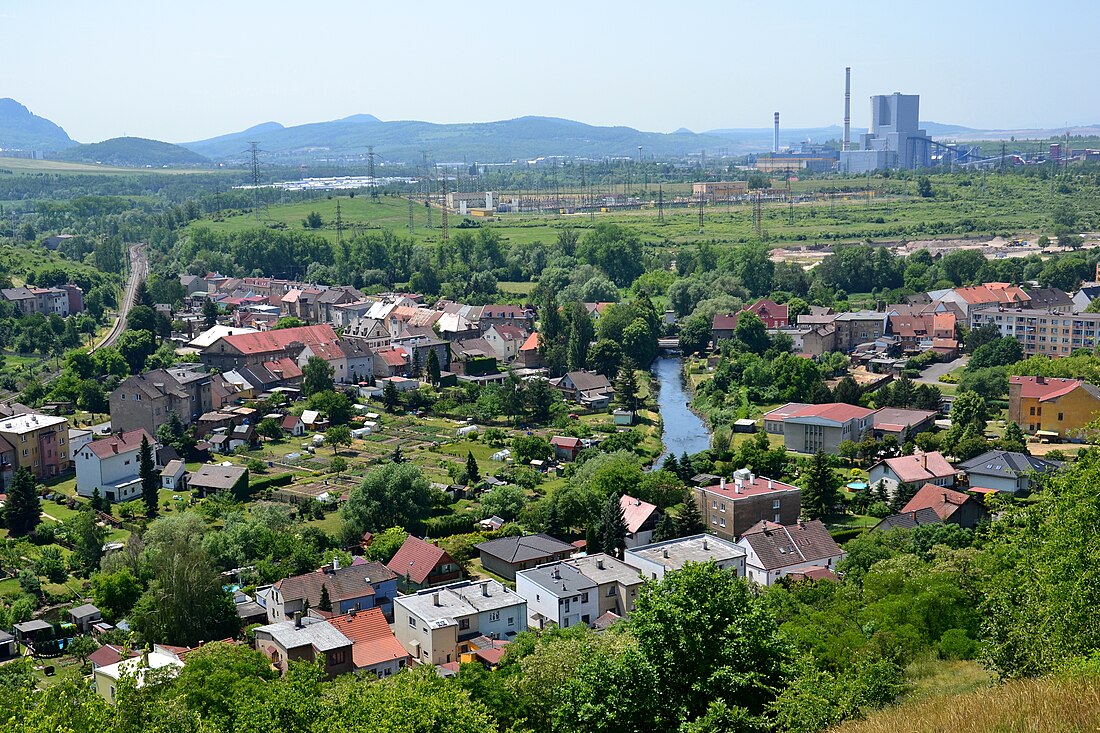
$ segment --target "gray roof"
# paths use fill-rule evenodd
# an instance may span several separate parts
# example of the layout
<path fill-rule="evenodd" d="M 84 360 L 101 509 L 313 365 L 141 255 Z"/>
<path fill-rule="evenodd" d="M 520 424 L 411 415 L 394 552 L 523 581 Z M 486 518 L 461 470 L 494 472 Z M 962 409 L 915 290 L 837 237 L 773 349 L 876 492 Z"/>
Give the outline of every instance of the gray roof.
<path fill-rule="evenodd" d="M 542 588 L 556 595 L 561 593 L 572 594 L 576 592 L 595 588 L 597 584 L 578 569 L 564 562 L 554 562 L 531 569 L 520 571 L 517 576 L 521 575 Z"/>
<path fill-rule="evenodd" d="M 14 637 L 6 632 L 0 630 L 0 644 L 5 644 L 14 640 Z"/>
<path fill-rule="evenodd" d="M 410 595 L 399 596 L 393 601 L 413 615 L 437 628 L 458 623 L 456 619 L 485 611 L 503 609 L 527 604 L 525 600 L 496 581 L 465 581 L 426 589 Z M 438 596 L 438 604 L 434 603 Z"/>
<path fill-rule="evenodd" d="M 942 520 L 934 510 L 926 507 L 914 511 L 891 515 L 884 518 L 872 528 L 872 531 L 889 531 L 897 529 L 912 529 L 921 525 L 942 523 Z"/>
<path fill-rule="evenodd" d="M 958 469 L 969 474 L 974 474 L 996 476 L 1010 476 L 1015 478 L 1026 472 L 1049 473 L 1055 471 L 1061 466 L 1060 462 L 1033 457 L 1023 453 L 998 450 L 991 450 L 967 461 L 958 464 Z"/>
<path fill-rule="evenodd" d="M 817 519 L 793 525 L 780 525 L 765 521 L 759 523 L 745 532 L 741 540 L 752 548 L 764 569 L 771 570 L 836 557 L 844 553 L 832 538 L 824 524 Z"/>
<path fill-rule="evenodd" d="M 42 630 L 53 629 L 52 625 L 40 619 L 31 620 L 13 625 L 16 630 L 22 633 L 34 632 Z"/>
<path fill-rule="evenodd" d="M 266 615 L 266 609 L 253 601 L 247 601 L 242 603 L 236 604 L 236 611 L 239 618 L 244 619 Z"/>
<path fill-rule="evenodd" d="M 887 313 L 875 311 L 861 310 L 862 311 L 847 312 L 839 314 L 835 320 L 842 321 L 873 320 L 883 320 L 887 317 Z"/>
<path fill-rule="evenodd" d="M 319 653 L 353 645 L 352 641 L 345 636 L 325 620 L 308 616 L 301 618 L 301 628 L 296 627 L 296 621 L 290 620 L 259 627 L 254 631 L 269 634 L 274 641 L 287 650 L 308 646 L 313 646 Z"/>
<path fill-rule="evenodd" d="M 550 559 L 561 553 L 574 551 L 573 546 L 542 533 L 535 535 L 504 537 L 480 543 L 475 547 L 483 554 L 487 554 L 500 559 L 508 563 L 519 563 L 542 559 Z"/>
<path fill-rule="evenodd" d="M 611 386 L 610 380 L 604 375 L 586 371 L 573 371 L 566 374 L 577 390 L 583 392 L 595 390 L 605 390 Z"/>
<path fill-rule="evenodd" d="M 591 555 L 574 557 L 564 562 L 575 567 L 587 577 L 598 584 L 615 582 L 630 586 L 644 582 L 638 570 L 605 553 L 598 553 Z"/>
<path fill-rule="evenodd" d="M 74 618 L 81 618 L 95 615 L 101 613 L 97 607 L 91 604 L 83 604 L 69 610 L 69 614 Z"/>
<path fill-rule="evenodd" d="M 197 487 L 223 489 L 232 489 L 240 479 L 248 472 L 245 467 L 213 465 L 207 464 L 191 475 L 190 486 Z"/>
<path fill-rule="evenodd" d="M 625 550 L 627 553 L 657 563 L 668 569 L 679 569 L 689 562 L 704 563 L 711 561 L 720 562 L 744 557 L 746 553 L 745 549 L 728 541 L 706 533 L 652 544 Z"/>
<path fill-rule="evenodd" d="M 1029 295 L 1031 299 L 1029 304 L 1032 309 L 1043 308 L 1070 307 L 1074 304 L 1070 295 L 1059 288 L 1053 287 L 1046 288 L 1028 288 L 1025 292 Z"/>

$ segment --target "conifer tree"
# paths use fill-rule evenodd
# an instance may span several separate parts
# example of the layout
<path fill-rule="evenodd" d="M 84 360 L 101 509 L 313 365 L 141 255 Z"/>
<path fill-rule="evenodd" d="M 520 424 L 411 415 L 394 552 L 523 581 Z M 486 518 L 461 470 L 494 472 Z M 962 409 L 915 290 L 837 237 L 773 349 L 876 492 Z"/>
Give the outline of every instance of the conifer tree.
<path fill-rule="evenodd" d="M 147 518 L 152 518 L 157 514 L 158 494 L 160 484 L 160 478 L 156 471 L 152 446 L 147 437 L 143 435 L 139 451 L 139 473 L 142 489 L 142 499 L 145 506 Z"/>
<path fill-rule="evenodd" d="M 626 546 L 625 542 L 627 531 L 624 514 L 621 504 L 620 495 L 616 493 L 608 497 L 601 523 L 601 533 L 600 543 L 603 552 L 618 558 L 622 558 L 622 553 Z"/>
<path fill-rule="evenodd" d="M 13 536 L 20 536 L 29 534 L 34 531 L 40 521 L 41 515 L 40 500 L 36 490 L 34 477 L 27 468 L 23 467 L 16 471 L 9 491 L 5 512 L 6 525 Z"/>

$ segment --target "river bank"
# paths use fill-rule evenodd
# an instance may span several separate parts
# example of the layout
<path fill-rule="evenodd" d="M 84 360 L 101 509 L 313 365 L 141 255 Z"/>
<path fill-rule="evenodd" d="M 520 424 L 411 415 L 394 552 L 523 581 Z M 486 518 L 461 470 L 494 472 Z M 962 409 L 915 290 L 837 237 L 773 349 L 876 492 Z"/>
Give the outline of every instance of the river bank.
<path fill-rule="evenodd" d="M 711 443 L 711 432 L 703 419 L 690 408 L 691 392 L 683 377 L 683 359 L 679 356 L 662 356 L 654 361 L 651 371 L 658 384 L 657 403 L 662 422 L 662 441 L 664 449 L 654 465 L 659 467 L 669 455 L 679 456 L 685 452 L 690 455 L 708 449 Z"/>

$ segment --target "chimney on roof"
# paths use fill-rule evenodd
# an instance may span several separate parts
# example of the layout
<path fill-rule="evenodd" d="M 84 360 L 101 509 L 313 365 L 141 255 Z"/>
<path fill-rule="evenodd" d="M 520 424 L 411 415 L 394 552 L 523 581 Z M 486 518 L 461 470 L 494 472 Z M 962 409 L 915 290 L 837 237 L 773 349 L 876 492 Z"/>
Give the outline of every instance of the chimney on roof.
<path fill-rule="evenodd" d="M 432 600 L 433 606 L 440 606 L 439 595 L 438 591 L 432 594 Z"/>
<path fill-rule="evenodd" d="M 480 584 L 481 586 L 482 595 L 486 597 L 490 596 L 489 587 L 489 581 L 485 581 Z"/>
<path fill-rule="evenodd" d="M 708 542 L 706 537 L 704 537 L 702 541 L 702 548 L 705 550 L 709 549 L 708 548 Z"/>
<path fill-rule="evenodd" d="M 773 479 L 769 478 L 768 480 L 767 487 L 770 490 L 774 490 L 774 483 Z"/>
<path fill-rule="evenodd" d="M 666 547 L 662 549 L 662 555 L 665 559 L 669 557 L 669 552 L 667 547 Z"/>
<path fill-rule="evenodd" d="M 1045 377 L 1043 376 L 1036 376 L 1036 383 L 1041 385 L 1046 383 Z"/>
<path fill-rule="evenodd" d="M 111 443 L 112 450 L 114 454 L 118 454 L 118 445 L 115 441 Z"/>
<path fill-rule="evenodd" d="M 295 611 L 293 616 L 295 628 L 298 629 L 302 629 L 302 613 L 299 611 Z"/>
<path fill-rule="evenodd" d="M 333 557 L 332 564 L 332 568 L 334 572 L 339 570 L 340 569 L 340 565 L 339 560 L 337 557 Z"/>
<path fill-rule="evenodd" d="M 603 570 L 604 568 L 604 561 L 602 558 L 598 558 L 596 564 L 598 569 Z"/>
<path fill-rule="evenodd" d="M 723 476 L 720 480 L 720 489 L 724 490 L 726 487 L 726 480 Z"/>

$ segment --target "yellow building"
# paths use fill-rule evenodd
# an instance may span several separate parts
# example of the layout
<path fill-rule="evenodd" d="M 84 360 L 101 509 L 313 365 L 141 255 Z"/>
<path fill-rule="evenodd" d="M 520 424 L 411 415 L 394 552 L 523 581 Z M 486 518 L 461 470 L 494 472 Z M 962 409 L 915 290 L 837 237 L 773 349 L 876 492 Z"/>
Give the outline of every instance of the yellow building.
<path fill-rule="evenodd" d="M 1100 390 L 1095 386 L 1081 380 L 1061 378 L 1014 376 L 1009 379 L 1009 418 L 1020 426 L 1025 433 L 1060 439 L 1082 440 L 1084 426 L 1100 416 Z"/>
<path fill-rule="evenodd" d="M 71 457 L 67 440 L 69 425 L 66 418 L 33 413 L 28 413 L 0 419 L 0 434 L 14 449 L 13 469 L 26 468 L 38 479 L 54 477 L 71 469 Z"/>
<path fill-rule="evenodd" d="M 748 181 L 723 181 L 721 182 L 705 182 L 693 183 L 693 199 L 704 198 L 714 200 L 722 200 L 747 194 L 748 188 Z"/>

